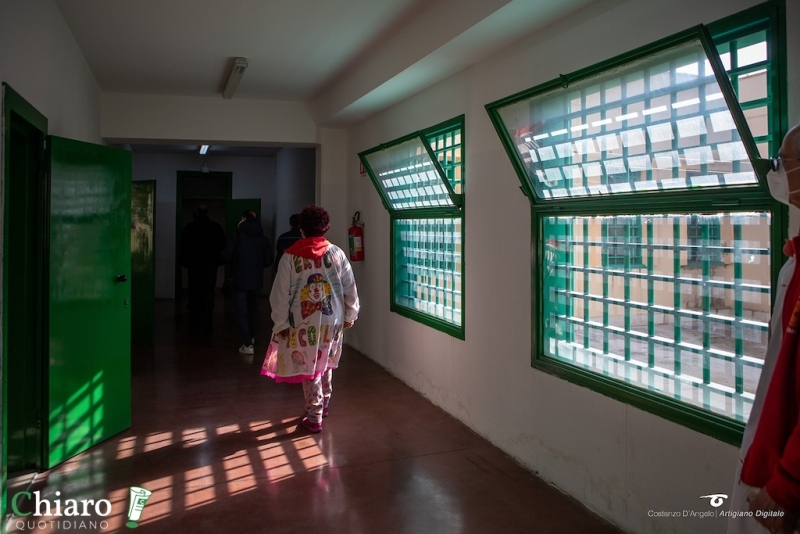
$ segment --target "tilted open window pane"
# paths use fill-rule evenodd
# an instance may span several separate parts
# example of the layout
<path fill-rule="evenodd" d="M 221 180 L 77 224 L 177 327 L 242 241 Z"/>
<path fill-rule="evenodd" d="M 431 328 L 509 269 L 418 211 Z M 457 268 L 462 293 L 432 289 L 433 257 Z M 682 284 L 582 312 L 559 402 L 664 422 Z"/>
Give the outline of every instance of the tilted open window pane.
<path fill-rule="evenodd" d="M 367 161 L 373 179 L 391 210 L 402 210 L 426 208 L 456 207 L 447 178 L 441 175 L 440 170 L 434 163 L 420 136 L 415 136 L 402 142 L 360 155 Z"/>
<path fill-rule="evenodd" d="M 391 311 L 458 338 L 464 339 L 463 300 L 464 272 L 463 240 L 464 198 L 464 119 L 462 115 L 360 153 L 359 157 L 391 215 Z"/>
<path fill-rule="evenodd" d="M 645 263 L 637 265 L 625 259 L 622 265 L 603 260 L 614 245 L 602 228 L 613 220 L 617 225 L 623 216 L 542 217 L 544 241 L 544 356 L 692 404 L 743 423 L 749 416 L 767 345 L 770 310 L 770 215 L 765 212 L 728 212 L 711 214 L 659 214 L 630 216 L 631 225 L 641 220 L 642 239 L 626 241 L 627 249 L 637 248 Z"/>
<path fill-rule="evenodd" d="M 539 199 L 554 199 L 695 188 L 716 188 L 758 184 L 758 179 L 742 139 L 754 147 L 750 131 L 738 129 L 701 42 L 698 38 L 573 83 L 501 106 L 496 111 L 511 141 L 526 179 Z"/>
<path fill-rule="evenodd" d="M 769 73 L 776 69 L 767 41 L 768 37 L 767 30 L 762 29 L 738 36 L 734 39 L 718 44 L 717 49 L 734 89 L 762 158 L 769 158 L 777 152 L 777 146 L 780 142 L 780 136 L 772 123 L 778 99 L 773 97 L 774 93 Z"/>
<path fill-rule="evenodd" d="M 427 314 L 451 324 L 458 326 L 462 325 L 462 216 L 439 218 L 394 219 L 393 224 L 395 250 L 393 256 L 395 264 L 394 292 L 395 304 Z"/>
<path fill-rule="evenodd" d="M 457 128 L 433 135 L 427 137 L 429 143 L 453 190 L 457 194 L 462 194 L 463 177 L 462 156 L 462 151 L 463 147 L 462 142 L 461 128 Z"/>

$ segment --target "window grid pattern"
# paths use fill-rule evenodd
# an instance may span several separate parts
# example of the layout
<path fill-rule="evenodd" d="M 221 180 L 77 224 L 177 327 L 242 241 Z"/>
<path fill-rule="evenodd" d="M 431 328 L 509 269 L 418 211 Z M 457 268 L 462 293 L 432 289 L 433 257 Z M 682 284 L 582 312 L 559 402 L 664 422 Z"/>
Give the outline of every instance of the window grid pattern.
<path fill-rule="evenodd" d="M 769 48 L 767 44 L 767 30 L 761 30 L 748 33 L 721 44 L 717 48 L 747 121 L 762 158 L 768 158 L 776 154 L 775 138 L 771 121 L 774 112 L 775 100 L 769 96 L 773 94 L 771 86 Z"/>
<path fill-rule="evenodd" d="M 733 17 L 713 26 L 721 36 L 713 42 L 740 105 L 728 107 L 702 50 L 664 48 L 636 63 L 607 65 L 590 78 L 552 80 L 547 91 L 533 90 L 486 106 L 528 197 L 539 206 L 531 210 L 539 248 L 532 277 L 536 288 L 534 366 L 732 443 L 741 437 L 741 429 L 749 417 L 766 350 L 771 309 L 772 258 L 775 254 L 770 221 L 774 204 L 759 185 L 744 140 L 753 139 L 760 157 L 774 156 L 780 137 L 782 102 L 775 86 L 785 72 L 773 51 L 786 46 L 778 37 L 778 12 L 767 8 L 753 12 L 753 20 Z M 719 210 L 719 189 L 736 185 L 751 212 Z M 655 202 L 648 208 L 615 193 L 641 192 Z M 639 249 L 643 261 L 638 267 L 618 241 L 628 233 L 628 248 Z M 636 234 L 614 219 L 621 217 L 640 218 L 642 231 Z M 666 191 L 681 191 L 686 204 L 666 202 Z M 732 119 L 741 112 L 746 122 L 740 131 Z M 592 201 L 570 202 L 569 197 L 592 197 Z M 668 70 L 670 80 L 655 75 Z"/>
<path fill-rule="evenodd" d="M 724 244 L 718 248 L 725 265 L 717 265 L 707 256 L 701 259 L 702 269 L 686 269 L 687 256 L 696 249 L 689 238 L 690 215 L 643 215 L 645 236 L 641 243 L 628 245 L 640 249 L 646 258 L 644 270 L 602 268 L 597 259 L 606 244 L 600 229 L 604 217 L 548 217 L 544 219 L 545 251 L 545 354 L 573 365 L 655 391 L 742 422 L 748 419 L 766 349 L 770 308 L 770 216 L 766 212 L 748 213 L 737 212 L 705 216 L 717 218 Z"/>
<path fill-rule="evenodd" d="M 365 156 L 377 178 L 378 187 L 382 189 L 388 200 L 390 208 L 398 210 L 443 207 L 454 207 L 455 205 L 425 147 L 421 138 L 415 137 L 383 150 L 370 153 Z"/>
<path fill-rule="evenodd" d="M 692 248 L 688 251 L 688 261 L 687 266 L 692 266 L 699 267 L 705 259 L 718 263 L 722 263 L 721 234 L 720 220 L 716 217 L 706 217 L 693 215 L 688 223 L 687 230 L 688 240 L 689 244 Z"/>
<path fill-rule="evenodd" d="M 456 129 L 433 135 L 426 137 L 433 150 L 435 156 L 438 160 L 448 179 L 455 193 L 462 194 L 462 146 L 461 133 L 460 129 Z"/>
<path fill-rule="evenodd" d="M 459 212 L 416 217 L 392 218 L 392 230 L 394 239 L 393 262 L 393 301 L 395 305 L 423 314 L 457 327 L 463 326 L 463 258 L 462 251 L 463 229 L 463 213 Z M 463 193 L 463 127 L 459 124 L 424 135 L 456 195 Z"/>
<path fill-rule="evenodd" d="M 397 219 L 394 222 L 395 242 L 395 303 L 432 316 L 458 326 L 462 325 L 462 268 L 461 217 L 443 218 Z"/>
<path fill-rule="evenodd" d="M 743 144 L 705 54 L 699 44 L 672 52 L 669 59 L 658 62 L 651 58 L 640 68 L 623 73 L 597 77 L 599 81 L 577 82 L 575 91 L 544 95 L 529 102 L 530 109 L 539 108 L 541 112 L 525 111 L 517 105 L 499 111 L 507 125 L 527 120 L 532 124 L 511 133 L 537 194 L 547 200 L 571 197 L 606 195 L 618 193 L 756 184 L 757 179 Z"/>
<path fill-rule="evenodd" d="M 610 267 L 643 267 L 641 243 L 642 235 L 641 217 L 615 217 L 603 221 L 603 232 L 607 246 L 604 252 L 604 265 Z"/>

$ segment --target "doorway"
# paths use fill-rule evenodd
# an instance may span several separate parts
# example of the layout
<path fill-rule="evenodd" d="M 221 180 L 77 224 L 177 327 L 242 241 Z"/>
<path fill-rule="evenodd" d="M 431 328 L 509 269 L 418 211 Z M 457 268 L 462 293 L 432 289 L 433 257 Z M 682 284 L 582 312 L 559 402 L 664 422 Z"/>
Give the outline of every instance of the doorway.
<path fill-rule="evenodd" d="M 175 289 L 176 315 L 180 317 L 181 304 L 187 287 L 188 277 L 186 269 L 180 265 L 180 237 L 185 226 L 193 220 L 193 215 L 198 206 L 205 204 L 209 210 L 209 218 L 225 227 L 226 215 L 226 205 L 231 200 L 232 184 L 232 172 L 214 172 L 204 173 L 198 172 L 178 171 L 177 175 L 176 208 Z M 217 287 L 221 286 L 225 279 L 227 271 L 227 267 L 218 271 L 217 280 Z M 226 229 L 226 238 L 229 237 Z"/>
<path fill-rule="evenodd" d="M 4 85 L 5 149 L 5 224 L 3 300 L 4 334 L 4 410 L 7 441 L 4 453 L 7 472 L 13 475 L 41 469 L 43 453 L 42 415 L 44 408 L 44 339 L 46 311 L 44 306 L 45 272 L 47 253 L 45 242 L 46 207 L 45 142 L 47 130 L 47 120 L 8 86 Z"/>
<path fill-rule="evenodd" d="M 4 496 L 7 475 L 47 469 L 70 458 L 130 426 L 130 291 L 127 283 L 130 266 L 130 203 L 131 157 L 128 151 L 47 135 L 47 119 L 9 87 L 3 83 L 4 160 L 3 353 L 2 397 L 3 417 L 2 483 Z"/>

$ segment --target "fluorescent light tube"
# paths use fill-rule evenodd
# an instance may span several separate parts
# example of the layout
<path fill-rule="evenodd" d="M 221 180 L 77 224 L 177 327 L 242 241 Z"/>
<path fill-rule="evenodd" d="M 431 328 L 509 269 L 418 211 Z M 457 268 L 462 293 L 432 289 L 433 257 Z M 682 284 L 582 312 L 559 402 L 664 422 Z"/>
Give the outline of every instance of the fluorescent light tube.
<path fill-rule="evenodd" d="M 199 153 L 204 156 L 207 152 L 209 148 L 209 145 L 201 145 Z"/>
<path fill-rule="evenodd" d="M 248 65 L 246 58 L 238 57 L 235 62 L 223 94 L 223 99 L 231 99 L 233 96 L 237 88 L 243 74 Z"/>

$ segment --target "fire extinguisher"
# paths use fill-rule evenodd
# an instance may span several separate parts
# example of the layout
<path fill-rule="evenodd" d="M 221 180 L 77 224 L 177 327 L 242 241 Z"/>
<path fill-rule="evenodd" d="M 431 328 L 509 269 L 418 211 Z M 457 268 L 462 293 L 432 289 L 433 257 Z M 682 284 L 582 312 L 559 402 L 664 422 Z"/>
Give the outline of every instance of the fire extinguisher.
<path fill-rule="evenodd" d="M 356 211 L 352 219 L 352 224 L 348 231 L 349 251 L 350 261 L 364 261 L 364 224 L 359 222 L 360 220 L 360 212 Z"/>

